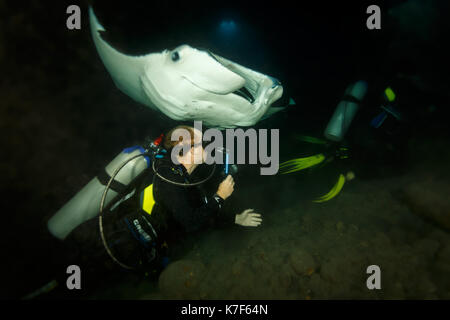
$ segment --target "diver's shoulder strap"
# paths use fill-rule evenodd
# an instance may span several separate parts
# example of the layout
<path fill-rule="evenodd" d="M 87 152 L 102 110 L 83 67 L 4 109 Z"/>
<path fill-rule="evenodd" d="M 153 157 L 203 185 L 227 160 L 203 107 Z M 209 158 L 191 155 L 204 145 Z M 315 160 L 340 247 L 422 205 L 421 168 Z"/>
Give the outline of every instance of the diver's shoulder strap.
<path fill-rule="evenodd" d="M 349 94 L 345 94 L 342 98 L 341 100 L 344 101 L 352 102 L 357 104 L 362 103 L 360 102 L 362 101 L 357 98 Z"/>
<path fill-rule="evenodd" d="M 110 188 L 120 194 L 125 192 L 127 190 L 127 186 L 116 180 L 113 180 L 111 183 Z M 103 168 L 99 173 L 97 176 L 98 179 L 102 185 L 106 186 L 111 178 L 111 177 L 107 172 L 105 168 Z"/>

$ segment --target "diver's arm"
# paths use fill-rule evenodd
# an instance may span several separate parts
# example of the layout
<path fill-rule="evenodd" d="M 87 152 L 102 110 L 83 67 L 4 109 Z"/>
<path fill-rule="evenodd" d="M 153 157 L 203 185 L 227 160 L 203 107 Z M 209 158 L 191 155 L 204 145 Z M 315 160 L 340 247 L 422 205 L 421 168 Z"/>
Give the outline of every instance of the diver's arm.
<path fill-rule="evenodd" d="M 220 184 L 216 193 L 217 196 L 224 200 L 230 196 L 233 193 L 234 189 L 234 180 L 232 176 L 230 175 L 228 175 Z"/>

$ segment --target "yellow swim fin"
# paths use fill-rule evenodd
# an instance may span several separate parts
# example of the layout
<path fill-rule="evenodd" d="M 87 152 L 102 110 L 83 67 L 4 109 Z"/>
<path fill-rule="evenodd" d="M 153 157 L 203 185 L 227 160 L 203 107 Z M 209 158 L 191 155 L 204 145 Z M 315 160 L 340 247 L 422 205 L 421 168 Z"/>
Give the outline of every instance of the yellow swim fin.
<path fill-rule="evenodd" d="M 294 137 L 298 140 L 309 143 L 316 144 L 318 144 L 325 145 L 329 143 L 326 140 L 310 136 L 302 135 L 297 135 Z"/>
<path fill-rule="evenodd" d="M 285 174 L 294 172 L 309 168 L 318 164 L 324 161 L 325 157 L 323 154 L 316 154 L 318 155 L 309 156 L 309 157 L 293 159 L 285 162 L 281 163 L 279 167 L 280 171 L 281 174 Z"/>
<path fill-rule="evenodd" d="M 325 202 L 335 197 L 342 189 L 346 180 L 344 175 L 342 174 L 340 174 L 340 175 L 337 182 L 331 190 L 326 194 L 312 201 L 318 203 Z"/>

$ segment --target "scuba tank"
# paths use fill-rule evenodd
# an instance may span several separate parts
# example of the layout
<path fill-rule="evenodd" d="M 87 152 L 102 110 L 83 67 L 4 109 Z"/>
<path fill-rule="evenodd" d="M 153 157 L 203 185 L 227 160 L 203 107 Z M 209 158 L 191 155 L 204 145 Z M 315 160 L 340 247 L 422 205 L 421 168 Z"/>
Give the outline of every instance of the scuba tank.
<path fill-rule="evenodd" d="M 337 142 L 341 141 L 344 137 L 358 109 L 361 102 L 366 95 L 368 84 L 364 81 L 360 80 L 355 83 L 348 86 L 342 99 L 338 105 L 324 132 L 324 136 L 329 140 Z"/>
<path fill-rule="evenodd" d="M 104 206 L 107 207 L 115 203 L 117 199 L 130 191 L 129 188 L 138 177 L 151 166 L 151 159 L 143 153 L 157 154 L 161 149 L 160 144 L 162 140 L 162 135 L 150 144 L 146 150 L 141 146 L 136 146 L 125 149 L 119 154 L 94 178 L 84 187 L 68 202 L 50 218 L 47 224 L 48 229 L 52 235 L 59 239 L 64 240 L 70 233 L 74 229 L 84 222 L 98 216 L 100 208 L 100 203 L 106 187 L 113 173 L 121 166 L 126 163 L 122 169 L 117 174 L 114 179 L 110 184 L 109 191 L 104 200 Z M 131 196 L 133 194 L 128 194 L 127 197 Z"/>

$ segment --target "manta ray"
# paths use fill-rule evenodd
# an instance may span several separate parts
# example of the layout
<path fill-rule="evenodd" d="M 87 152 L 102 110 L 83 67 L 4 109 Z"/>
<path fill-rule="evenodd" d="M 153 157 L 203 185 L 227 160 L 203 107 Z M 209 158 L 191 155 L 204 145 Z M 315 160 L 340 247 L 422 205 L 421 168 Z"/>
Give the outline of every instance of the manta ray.
<path fill-rule="evenodd" d="M 120 52 L 103 40 L 100 33 L 106 31 L 96 18 L 93 8 L 89 7 L 90 26 L 92 37 L 99 55 L 102 61 L 117 87 L 124 93 L 136 101 L 148 107 L 161 112 L 172 119 L 180 121 L 193 120 L 201 120 L 205 126 L 219 128 L 230 128 L 255 125 L 259 121 L 284 108 L 270 106 L 282 96 L 283 88 L 280 82 L 273 77 L 258 72 L 245 67 L 209 51 L 196 49 L 184 43 L 172 50 L 167 49 L 162 51 L 138 56 L 132 56 Z"/>

